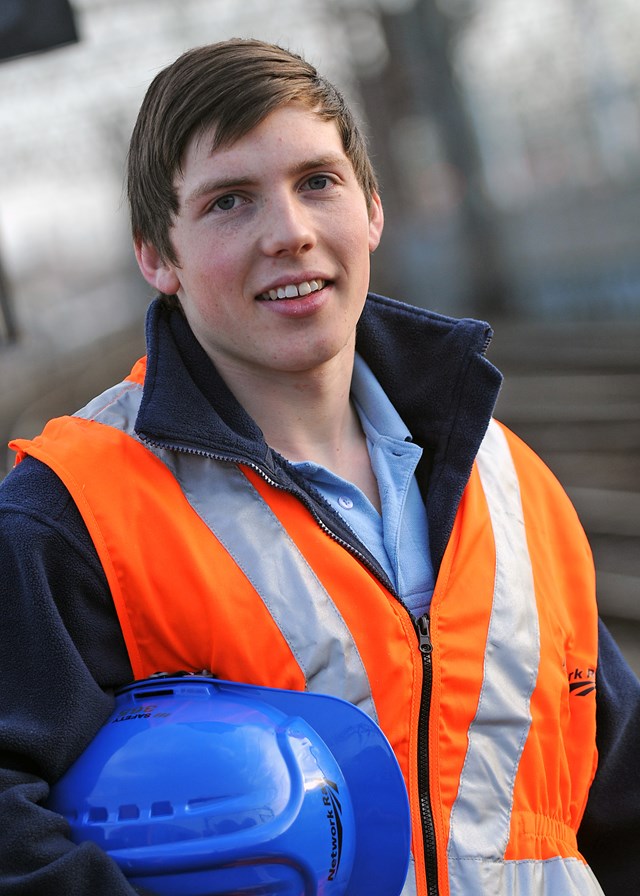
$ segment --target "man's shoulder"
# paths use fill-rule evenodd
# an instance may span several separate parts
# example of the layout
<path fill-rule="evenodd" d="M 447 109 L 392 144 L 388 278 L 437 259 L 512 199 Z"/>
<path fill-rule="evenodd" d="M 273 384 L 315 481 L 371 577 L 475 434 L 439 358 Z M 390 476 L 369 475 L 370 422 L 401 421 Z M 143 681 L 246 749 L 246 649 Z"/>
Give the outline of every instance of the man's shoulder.
<path fill-rule="evenodd" d="M 0 484 L 0 510 L 3 514 L 12 513 L 24 516 L 36 516 L 42 520 L 57 521 L 69 515 L 69 511 L 76 510 L 68 491 L 57 475 L 45 464 L 34 458 L 27 456 L 13 468 Z"/>

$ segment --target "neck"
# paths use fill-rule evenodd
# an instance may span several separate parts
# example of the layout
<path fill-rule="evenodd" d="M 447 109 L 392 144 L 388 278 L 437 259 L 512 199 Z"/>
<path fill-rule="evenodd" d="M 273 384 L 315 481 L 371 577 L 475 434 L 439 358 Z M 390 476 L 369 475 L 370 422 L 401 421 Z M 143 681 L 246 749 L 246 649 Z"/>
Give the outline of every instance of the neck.
<path fill-rule="evenodd" d="M 288 459 L 294 461 L 310 460 L 324 464 L 329 451 L 339 452 L 344 443 L 352 437 L 354 411 L 349 400 L 353 363 L 353 357 L 349 359 L 337 359 L 321 368 L 308 372 L 261 371 L 259 384 L 251 377 L 235 376 L 233 371 L 225 370 L 223 376 L 240 402 L 261 428 L 268 444 Z"/>
<path fill-rule="evenodd" d="M 260 427 L 269 446 L 292 462 L 311 461 L 323 466 L 358 486 L 379 511 L 380 505 L 377 484 L 370 463 L 366 441 L 357 413 L 350 399 L 350 392 L 353 369 L 353 352 L 310 372 L 299 373 L 272 371 L 261 375 L 259 384 L 251 377 L 235 374 L 227 369 L 222 373 L 235 396 Z"/>

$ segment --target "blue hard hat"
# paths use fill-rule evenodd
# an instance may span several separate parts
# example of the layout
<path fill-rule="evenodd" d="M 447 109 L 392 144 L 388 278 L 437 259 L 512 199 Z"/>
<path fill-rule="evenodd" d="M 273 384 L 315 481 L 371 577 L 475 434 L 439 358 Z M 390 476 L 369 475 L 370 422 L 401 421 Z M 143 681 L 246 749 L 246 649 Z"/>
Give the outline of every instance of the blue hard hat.
<path fill-rule="evenodd" d="M 410 846 L 410 820 L 406 788 L 392 749 L 379 727 L 363 711 L 336 697 L 228 682 L 202 675 L 144 679 L 117 692 L 114 712 L 85 751 L 52 788 L 48 805 L 68 820 L 73 842 L 94 841 L 115 860 L 132 884 L 163 896 L 217 896 L 224 893 L 258 896 L 373 896 L 399 896 L 407 875 Z"/>

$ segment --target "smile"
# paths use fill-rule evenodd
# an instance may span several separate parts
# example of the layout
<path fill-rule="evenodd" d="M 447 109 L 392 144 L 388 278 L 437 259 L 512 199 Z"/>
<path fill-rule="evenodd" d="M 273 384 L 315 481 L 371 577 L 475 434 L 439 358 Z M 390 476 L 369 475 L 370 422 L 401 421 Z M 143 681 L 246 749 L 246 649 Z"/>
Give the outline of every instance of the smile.
<path fill-rule="evenodd" d="M 257 299 L 263 301 L 274 301 L 284 299 L 291 299 L 306 296 L 325 287 L 326 281 L 319 279 L 314 279 L 296 284 L 289 284 L 272 289 L 257 296 Z"/>

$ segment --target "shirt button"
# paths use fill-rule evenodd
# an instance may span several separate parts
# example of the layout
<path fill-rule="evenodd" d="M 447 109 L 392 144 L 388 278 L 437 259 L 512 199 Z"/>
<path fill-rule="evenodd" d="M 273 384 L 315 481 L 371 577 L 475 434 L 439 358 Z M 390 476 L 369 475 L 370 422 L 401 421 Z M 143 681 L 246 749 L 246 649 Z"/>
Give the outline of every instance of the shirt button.
<path fill-rule="evenodd" d="M 353 505 L 353 500 L 346 496 L 340 496 L 338 499 L 338 503 L 342 508 L 347 510 L 352 509 Z"/>

